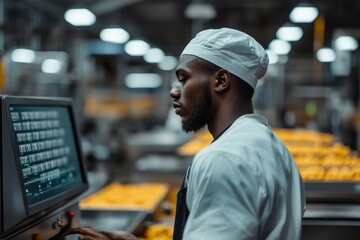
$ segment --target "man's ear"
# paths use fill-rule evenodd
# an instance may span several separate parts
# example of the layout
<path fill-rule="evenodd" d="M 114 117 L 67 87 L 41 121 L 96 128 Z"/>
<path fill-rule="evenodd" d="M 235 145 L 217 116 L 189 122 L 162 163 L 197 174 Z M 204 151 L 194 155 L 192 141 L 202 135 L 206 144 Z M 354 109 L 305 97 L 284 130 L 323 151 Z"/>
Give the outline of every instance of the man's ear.
<path fill-rule="evenodd" d="M 215 75 L 216 79 L 215 80 L 214 91 L 219 93 L 222 92 L 226 91 L 229 88 L 230 84 L 230 74 L 227 70 L 223 69 L 218 70 Z"/>

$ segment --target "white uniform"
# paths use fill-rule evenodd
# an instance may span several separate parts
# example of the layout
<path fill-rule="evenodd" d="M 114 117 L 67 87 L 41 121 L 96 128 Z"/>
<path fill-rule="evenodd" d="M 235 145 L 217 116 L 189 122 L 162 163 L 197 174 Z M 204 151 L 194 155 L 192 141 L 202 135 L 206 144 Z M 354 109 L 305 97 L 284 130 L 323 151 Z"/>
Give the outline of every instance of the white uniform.
<path fill-rule="evenodd" d="M 225 240 L 260 239 L 295 240 L 300 239 L 301 231 L 302 217 L 305 207 L 305 194 L 302 179 L 291 155 L 284 144 L 268 125 L 266 118 L 256 114 L 249 114 L 240 117 L 215 141 L 196 155 L 191 166 L 187 187 L 186 203 L 190 213 L 184 229 L 184 240 Z"/>

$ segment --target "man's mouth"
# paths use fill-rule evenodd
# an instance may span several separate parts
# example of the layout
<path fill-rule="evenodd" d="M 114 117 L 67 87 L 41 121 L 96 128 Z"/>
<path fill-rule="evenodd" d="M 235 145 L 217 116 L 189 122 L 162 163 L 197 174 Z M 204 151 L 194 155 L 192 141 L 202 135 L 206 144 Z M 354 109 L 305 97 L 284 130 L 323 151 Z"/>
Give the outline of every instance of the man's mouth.
<path fill-rule="evenodd" d="M 180 114 L 181 110 L 181 105 L 178 103 L 174 102 L 173 104 L 174 110 L 175 108 L 175 112 L 178 116 Z"/>

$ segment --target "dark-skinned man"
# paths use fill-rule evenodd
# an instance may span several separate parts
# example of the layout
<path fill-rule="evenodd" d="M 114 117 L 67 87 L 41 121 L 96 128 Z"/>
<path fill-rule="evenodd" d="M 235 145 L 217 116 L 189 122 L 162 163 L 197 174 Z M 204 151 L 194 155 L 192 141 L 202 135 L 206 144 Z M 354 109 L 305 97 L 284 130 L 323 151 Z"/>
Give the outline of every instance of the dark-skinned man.
<path fill-rule="evenodd" d="M 212 143 L 197 153 L 187 171 L 178 195 L 173 240 L 252 240 L 259 239 L 296 240 L 301 238 L 302 217 L 305 210 L 305 198 L 303 182 L 293 158 L 284 144 L 273 131 L 265 117 L 254 113 L 252 99 L 257 82 L 265 75 L 268 64 L 268 57 L 263 47 L 252 37 L 238 30 L 227 28 L 202 30 L 189 43 L 182 52 L 175 72 L 178 80 L 170 92 L 176 114 L 180 116 L 183 130 L 187 132 L 195 132 L 207 127 L 213 138 Z M 124 238 L 122 234 L 112 235 L 94 235 L 97 231 L 90 228 L 79 228 L 72 231 L 81 234 L 84 239 L 137 239 L 132 236 Z"/>

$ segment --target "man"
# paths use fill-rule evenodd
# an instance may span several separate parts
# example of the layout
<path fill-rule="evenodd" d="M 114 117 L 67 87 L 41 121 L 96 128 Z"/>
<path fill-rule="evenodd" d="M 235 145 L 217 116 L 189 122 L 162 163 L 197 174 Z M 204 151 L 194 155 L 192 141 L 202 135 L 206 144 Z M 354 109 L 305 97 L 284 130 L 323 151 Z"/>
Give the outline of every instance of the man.
<path fill-rule="evenodd" d="M 268 65 L 268 57 L 263 47 L 250 36 L 237 30 L 226 28 L 205 30 L 199 33 L 185 48 L 180 57 L 176 71 L 178 81 L 170 93 L 175 111 L 181 118 L 183 129 L 187 132 L 197 131 L 206 126 L 214 139 L 210 145 L 196 154 L 192 163 L 188 170 L 178 196 L 174 233 L 174 240 L 204 240 L 267 239 L 293 240 L 300 239 L 302 217 L 305 207 L 305 197 L 302 179 L 294 160 L 284 144 L 272 130 L 264 117 L 253 113 L 252 98 L 257 81 L 264 76 Z M 122 239 L 119 233 L 117 237 L 104 239 Z M 103 239 L 99 238 L 85 238 L 86 239 Z M 76 231 L 83 234 L 87 232 Z"/>

